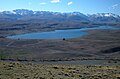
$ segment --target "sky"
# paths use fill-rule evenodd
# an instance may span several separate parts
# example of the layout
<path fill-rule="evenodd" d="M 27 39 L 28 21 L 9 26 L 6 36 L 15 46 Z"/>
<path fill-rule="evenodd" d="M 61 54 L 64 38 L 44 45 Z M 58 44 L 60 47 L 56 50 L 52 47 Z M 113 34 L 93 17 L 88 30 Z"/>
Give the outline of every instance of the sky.
<path fill-rule="evenodd" d="M 119 14 L 120 16 L 120 0 L 0 0 L 0 11 L 9 11 L 17 9 L 27 9 L 37 11 L 46 11 L 61 12 L 80 12 L 86 14 L 104 13 L 112 13 Z"/>

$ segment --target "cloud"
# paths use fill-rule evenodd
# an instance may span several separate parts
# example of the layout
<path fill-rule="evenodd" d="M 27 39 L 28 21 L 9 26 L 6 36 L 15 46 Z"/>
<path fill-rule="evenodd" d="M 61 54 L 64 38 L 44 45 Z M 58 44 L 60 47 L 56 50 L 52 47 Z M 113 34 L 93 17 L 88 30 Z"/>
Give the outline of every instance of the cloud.
<path fill-rule="evenodd" d="M 73 4 L 72 0 L 71 2 L 68 2 L 68 5 L 72 5 Z"/>
<path fill-rule="evenodd" d="M 113 6 L 112 4 L 112 9 L 114 9 L 120 5 L 118 4 L 114 4 Z"/>
<path fill-rule="evenodd" d="M 51 0 L 51 3 L 59 3 L 61 1 L 59 0 Z"/>
<path fill-rule="evenodd" d="M 42 5 L 46 5 L 48 3 L 43 2 L 39 3 Z"/>

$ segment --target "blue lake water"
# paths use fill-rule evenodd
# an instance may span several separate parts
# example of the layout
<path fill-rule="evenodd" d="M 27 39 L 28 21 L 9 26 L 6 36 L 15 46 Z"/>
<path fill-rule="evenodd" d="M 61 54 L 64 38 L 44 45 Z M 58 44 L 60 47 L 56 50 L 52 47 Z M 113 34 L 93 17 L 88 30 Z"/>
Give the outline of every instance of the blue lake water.
<path fill-rule="evenodd" d="M 38 32 L 25 34 L 21 34 L 12 36 L 7 36 L 7 38 L 15 39 L 19 39 L 17 38 L 22 39 L 60 39 L 67 38 L 65 39 L 72 38 L 77 38 L 81 37 L 85 35 L 88 35 L 88 33 L 83 31 L 92 30 L 98 30 L 102 29 L 109 30 L 120 30 L 120 28 L 116 28 L 109 26 L 98 26 L 100 27 L 89 28 L 75 29 L 62 30 L 58 30 L 47 32 Z"/>

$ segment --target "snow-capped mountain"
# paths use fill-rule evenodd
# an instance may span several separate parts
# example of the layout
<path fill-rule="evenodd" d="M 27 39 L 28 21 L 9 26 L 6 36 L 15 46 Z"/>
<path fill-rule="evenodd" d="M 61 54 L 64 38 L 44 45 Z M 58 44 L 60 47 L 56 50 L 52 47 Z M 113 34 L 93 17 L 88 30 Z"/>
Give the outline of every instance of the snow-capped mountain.
<path fill-rule="evenodd" d="M 10 18 L 11 19 L 12 18 L 13 20 L 13 18 L 17 20 L 24 20 L 25 18 L 25 20 L 29 19 L 27 20 L 34 19 L 40 19 L 55 20 L 63 21 L 66 20 L 74 20 L 87 21 L 87 16 L 79 12 L 64 13 L 57 12 L 43 11 L 35 11 L 24 9 L 15 9 L 17 10 L 10 11 L 6 11 L 0 12 L 0 19 L 2 17 L 3 20 L 4 18 L 4 17 L 8 19 Z"/>
<path fill-rule="evenodd" d="M 15 9 L 17 10 L 10 11 L 6 11 L 0 12 L 0 20 L 1 18 L 4 19 L 4 17 L 8 19 L 13 19 L 13 18 L 17 20 L 20 19 L 18 20 L 23 19 L 21 20 L 26 19 L 42 19 L 40 18 L 44 19 L 42 18 L 46 19 L 63 20 L 74 20 L 81 21 L 85 21 L 89 22 L 87 21 L 100 22 L 120 22 L 120 16 L 112 13 L 99 13 L 91 15 L 86 15 L 82 13 L 78 12 L 63 13 L 57 12 L 42 11 L 35 11 L 24 9 Z"/>
<path fill-rule="evenodd" d="M 35 13 L 31 10 L 23 9 L 17 9 L 12 11 L 16 14 L 23 15 L 27 15 L 30 14 L 28 15 Z"/>
<path fill-rule="evenodd" d="M 70 16 L 75 15 L 85 15 L 79 12 L 75 12 L 65 13 L 56 12 L 44 11 L 35 11 L 24 9 L 15 9 L 17 10 L 10 11 L 6 11 L 0 12 L 2 14 L 16 14 L 23 15 L 36 14 L 42 14 L 40 15 L 44 14 L 48 14 L 59 15 L 59 14 L 66 15 L 66 14 Z"/>
<path fill-rule="evenodd" d="M 96 17 L 94 18 L 101 17 L 109 17 L 120 18 L 120 16 L 112 13 L 99 13 L 91 15 L 91 17 Z"/>
<path fill-rule="evenodd" d="M 88 15 L 89 19 L 90 20 L 96 22 L 120 22 L 120 16 L 112 13 L 96 13 L 98 14 Z"/>

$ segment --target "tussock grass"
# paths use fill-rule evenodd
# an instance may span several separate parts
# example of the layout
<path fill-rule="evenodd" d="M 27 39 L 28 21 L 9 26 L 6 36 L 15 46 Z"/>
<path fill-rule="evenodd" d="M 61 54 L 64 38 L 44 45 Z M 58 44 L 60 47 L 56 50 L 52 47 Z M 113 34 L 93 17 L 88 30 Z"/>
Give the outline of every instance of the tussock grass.
<path fill-rule="evenodd" d="M 0 79 L 119 79 L 120 77 L 120 68 L 119 64 L 117 67 L 117 65 L 111 66 L 103 66 L 97 65 L 99 66 L 95 65 L 93 66 L 91 65 L 87 66 L 79 65 L 54 65 L 50 64 L 52 65 L 45 64 L 47 65 L 39 64 L 26 63 L 14 62 L 5 62 L 1 61 L 0 64 Z"/>

